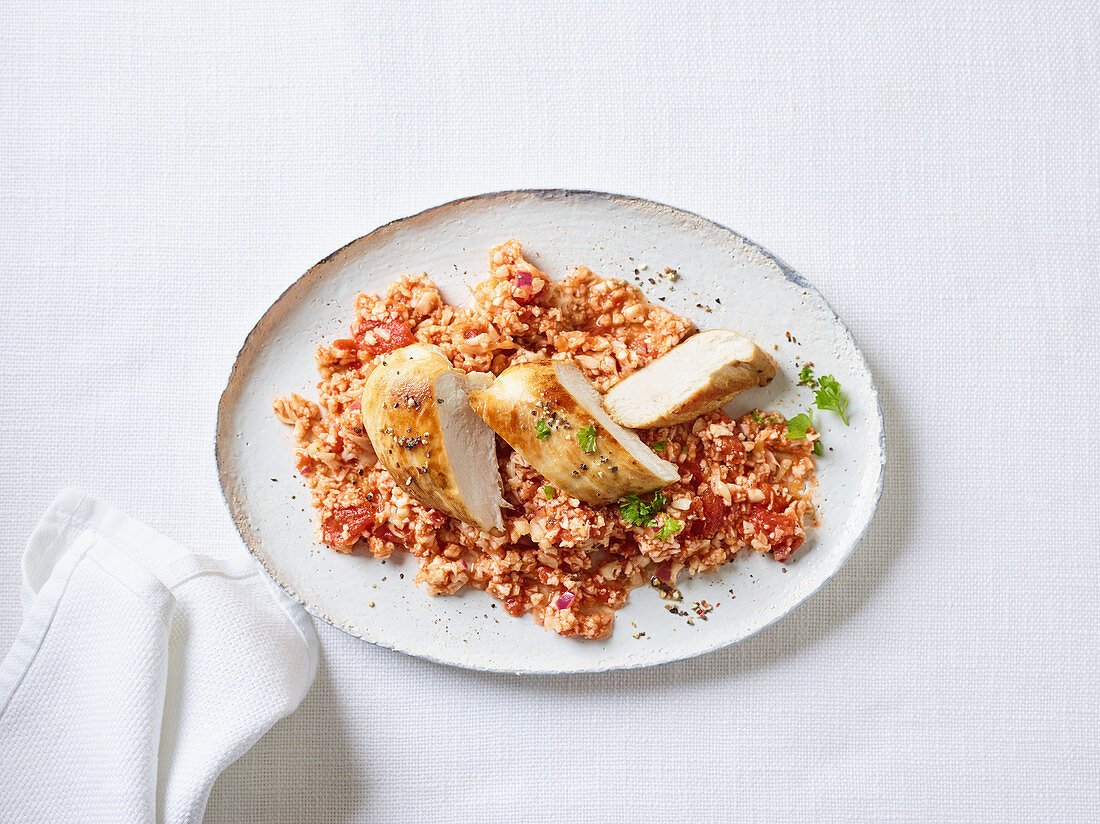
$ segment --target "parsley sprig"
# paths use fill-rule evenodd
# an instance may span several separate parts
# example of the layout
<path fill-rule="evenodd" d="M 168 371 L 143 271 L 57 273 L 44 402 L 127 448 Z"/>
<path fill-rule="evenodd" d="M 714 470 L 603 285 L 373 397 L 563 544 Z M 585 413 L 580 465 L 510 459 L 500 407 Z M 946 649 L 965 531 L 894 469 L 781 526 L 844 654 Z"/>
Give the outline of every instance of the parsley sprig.
<path fill-rule="evenodd" d="M 839 382 L 831 375 L 824 375 L 819 379 L 815 379 L 811 365 L 805 364 L 799 374 L 799 384 L 806 385 L 815 390 L 815 405 L 822 410 L 837 412 L 845 426 L 849 424 L 846 415 L 848 400 L 842 391 Z"/>
<path fill-rule="evenodd" d="M 590 425 L 577 431 L 577 440 L 582 449 L 586 453 L 594 453 L 597 449 L 596 443 L 597 435 L 597 430 L 595 424 Z"/>
<path fill-rule="evenodd" d="M 834 411 L 841 419 L 844 424 L 849 425 L 845 412 L 848 404 L 848 398 L 843 394 L 839 382 L 831 375 L 824 375 L 819 380 L 820 386 L 815 395 L 815 403 L 819 409 Z"/>
<path fill-rule="evenodd" d="M 535 424 L 536 438 L 540 440 L 548 439 L 551 435 L 551 430 L 545 419 L 539 419 Z"/>
<path fill-rule="evenodd" d="M 808 364 L 804 364 L 799 374 L 799 384 L 808 386 L 816 390 L 814 403 L 818 409 L 835 412 L 846 426 L 850 423 L 845 415 L 849 399 L 842 392 L 839 382 L 831 375 L 825 375 L 818 379 L 814 377 L 813 368 Z M 800 439 L 806 437 L 806 432 L 812 425 L 812 409 L 789 420 L 787 437 L 791 439 Z M 813 454 L 822 456 L 824 451 L 820 439 L 813 444 Z"/>

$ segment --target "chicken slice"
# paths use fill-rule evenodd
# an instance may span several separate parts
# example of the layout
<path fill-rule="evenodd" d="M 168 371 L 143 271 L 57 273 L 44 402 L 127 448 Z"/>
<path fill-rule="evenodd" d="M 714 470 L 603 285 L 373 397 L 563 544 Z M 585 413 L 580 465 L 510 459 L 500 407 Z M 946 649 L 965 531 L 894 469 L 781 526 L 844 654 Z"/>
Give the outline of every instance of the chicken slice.
<path fill-rule="evenodd" d="M 414 344 L 389 353 L 366 381 L 361 400 L 363 424 L 378 457 L 401 488 L 422 504 L 473 525 L 486 532 L 503 530 L 501 507 L 506 505 L 502 497 L 494 433 L 469 406 L 468 394 L 472 388 L 488 386 L 493 376 L 455 370 L 438 346 Z"/>
<path fill-rule="evenodd" d="M 658 457 L 636 434 L 616 424 L 603 409 L 600 395 L 571 360 L 517 364 L 504 370 L 486 390 L 471 392 L 470 402 L 477 413 L 555 487 L 591 505 L 611 503 L 630 493 L 648 492 L 676 481 L 679 476 L 676 466 Z"/>
<path fill-rule="evenodd" d="M 689 421 L 722 406 L 739 393 L 751 387 L 767 385 L 776 375 L 776 362 L 748 338 L 729 330 L 711 330 L 696 334 L 612 387 L 604 398 L 604 407 L 613 419 L 622 425 L 634 428 L 651 428 Z"/>

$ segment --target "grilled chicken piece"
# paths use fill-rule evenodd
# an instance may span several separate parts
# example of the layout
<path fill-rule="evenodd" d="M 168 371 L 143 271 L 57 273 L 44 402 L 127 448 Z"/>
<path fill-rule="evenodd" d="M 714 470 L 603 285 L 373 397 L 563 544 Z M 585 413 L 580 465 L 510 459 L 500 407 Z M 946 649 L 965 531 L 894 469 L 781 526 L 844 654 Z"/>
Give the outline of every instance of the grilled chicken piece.
<path fill-rule="evenodd" d="M 724 330 L 711 330 L 696 334 L 612 387 L 604 398 L 604 407 L 615 421 L 632 428 L 651 428 L 689 421 L 722 406 L 739 393 L 751 387 L 767 385 L 776 375 L 776 362 L 750 340 L 735 332 Z"/>
<path fill-rule="evenodd" d="M 477 413 L 555 487 L 591 505 L 612 503 L 627 494 L 651 491 L 678 480 L 678 467 L 658 457 L 636 434 L 616 424 L 604 411 L 599 394 L 571 360 L 517 364 L 505 369 L 487 389 L 470 393 L 470 402 Z"/>
<path fill-rule="evenodd" d="M 473 525 L 486 532 L 503 530 L 501 506 L 507 505 L 502 497 L 494 433 L 472 410 L 467 398 L 471 388 L 488 386 L 493 376 L 454 369 L 439 347 L 417 343 L 391 352 L 371 373 L 363 389 L 361 401 L 363 424 L 378 457 L 399 485 L 421 503 Z"/>

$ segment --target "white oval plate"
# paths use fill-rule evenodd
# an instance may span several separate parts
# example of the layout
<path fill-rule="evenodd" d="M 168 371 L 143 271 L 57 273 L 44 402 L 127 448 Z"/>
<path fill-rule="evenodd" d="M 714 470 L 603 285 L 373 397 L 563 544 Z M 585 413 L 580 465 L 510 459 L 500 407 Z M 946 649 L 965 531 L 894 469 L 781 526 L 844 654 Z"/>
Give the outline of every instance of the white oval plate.
<path fill-rule="evenodd" d="M 469 668 L 520 673 L 586 672 L 646 666 L 690 657 L 738 642 L 793 611 L 833 576 L 852 552 L 871 521 L 881 493 L 885 466 L 885 436 L 877 395 L 869 370 L 851 335 L 818 292 L 769 253 L 727 229 L 691 213 L 640 199 L 586 191 L 537 190 L 493 193 L 455 201 L 385 225 L 328 256 L 287 289 L 255 326 L 240 352 L 219 405 L 216 451 L 220 480 L 228 508 L 246 545 L 274 580 L 315 615 L 360 638 L 416 656 Z M 735 416 L 755 407 L 775 408 L 790 416 L 808 407 L 812 392 L 797 385 L 796 354 L 815 363 L 817 374 L 835 374 L 850 400 L 848 428 L 832 412 L 815 415 L 828 450 L 819 462 L 817 504 L 821 520 L 793 561 L 783 565 L 748 552 L 714 574 L 681 581 L 685 604 L 704 599 L 720 607 L 693 625 L 667 611 L 656 590 L 638 588 L 617 616 L 613 637 L 598 642 L 563 638 L 536 625 L 530 616 L 512 618 L 485 593 L 469 589 L 455 596 L 430 597 L 415 586 L 416 559 L 399 552 L 388 561 L 338 553 L 317 542 L 308 490 L 293 468 L 292 432 L 272 415 L 272 399 L 294 391 L 316 398 L 315 345 L 347 334 L 357 292 L 381 292 L 401 273 L 427 273 L 451 303 L 468 303 L 468 289 L 487 274 L 487 249 L 509 238 L 517 238 L 538 268 L 557 278 L 581 263 L 603 276 L 631 280 L 640 268 L 648 298 L 693 319 L 700 329 L 729 328 L 747 335 L 775 354 L 781 370 L 770 386 L 741 394 L 726 409 Z M 655 276 L 667 266 L 680 273 L 676 284 Z M 697 304 L 715 306 L 707 314 Z"/>

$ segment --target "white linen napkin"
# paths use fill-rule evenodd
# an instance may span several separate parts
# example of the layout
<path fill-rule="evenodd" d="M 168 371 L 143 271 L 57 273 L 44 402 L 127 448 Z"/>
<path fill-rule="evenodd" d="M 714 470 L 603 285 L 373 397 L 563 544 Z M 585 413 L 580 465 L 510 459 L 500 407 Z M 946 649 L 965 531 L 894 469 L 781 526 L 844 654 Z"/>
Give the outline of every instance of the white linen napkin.
<path fill-rule="evenodd" d="M 304 610 L 275 586 L 249 558 L 226 564 L 190 551 L 79 490 L 65 490 L 50 506 L 30 539 L 23 558 L 23 624 L 12 649 L 0 665 L 0 822 L 200 822 L 215 778 L 302 700 L 315 675 L 318 641 Z"/>

